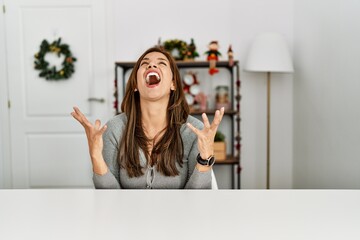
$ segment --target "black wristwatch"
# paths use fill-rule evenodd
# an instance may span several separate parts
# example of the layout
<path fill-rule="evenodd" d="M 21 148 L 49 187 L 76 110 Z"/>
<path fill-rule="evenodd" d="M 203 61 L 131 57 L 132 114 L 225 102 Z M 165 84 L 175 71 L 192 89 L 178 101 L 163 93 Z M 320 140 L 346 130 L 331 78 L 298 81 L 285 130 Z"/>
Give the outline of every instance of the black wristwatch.
<path fill-rule="evenodd" d="M 208 158 L 206 159 L 202 159 L 200 155 L 200 152 L 197 156 L 197 162 L 202 165 L 207 166 L 211 166 L 215 163 L 215 159 L 214 155 L 212 155 Z"/>

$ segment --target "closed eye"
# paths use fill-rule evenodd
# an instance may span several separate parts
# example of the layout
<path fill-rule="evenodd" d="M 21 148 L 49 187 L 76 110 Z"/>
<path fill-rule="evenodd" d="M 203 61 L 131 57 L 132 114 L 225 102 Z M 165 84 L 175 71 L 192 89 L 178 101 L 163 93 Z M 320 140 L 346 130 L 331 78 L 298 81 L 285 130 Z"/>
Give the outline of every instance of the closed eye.
<path fill-rule="evenodd" d="M 165 62 L 159 62 L 159 64 L 166 66 L 167 66 L 167 63 Z"/>

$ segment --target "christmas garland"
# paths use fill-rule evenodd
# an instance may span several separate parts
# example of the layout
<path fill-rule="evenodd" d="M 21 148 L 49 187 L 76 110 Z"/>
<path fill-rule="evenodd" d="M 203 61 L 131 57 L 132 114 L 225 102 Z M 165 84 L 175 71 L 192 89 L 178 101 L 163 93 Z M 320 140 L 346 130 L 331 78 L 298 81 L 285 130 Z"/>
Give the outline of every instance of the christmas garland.
<path fill-rule="evenodd" d="M 76 61 L 76 58 L 72 56 L 72 54 L 69 48 L 69 45 L 65 44 L 61 44 L 61 38 L 57 39 L 59 40 L 53 42 L 50 44 L 45 40 L 42 41 L 39 52 L 35 54 L 35 62 L 34 62 L 36 70 L 40 70 L 39 77 L 43 77 L 47 80 L 58 80 L 67 79 L 71 77 L 75 70 L 73 63 Z M 49 63 L 45 59 L 45 55 L 48 53 L 55 53 L 60 57 L 62 53 L 65 57 L 62 63 L 62 69 L 57 70 L 55 66 L 49 67 Z"/>

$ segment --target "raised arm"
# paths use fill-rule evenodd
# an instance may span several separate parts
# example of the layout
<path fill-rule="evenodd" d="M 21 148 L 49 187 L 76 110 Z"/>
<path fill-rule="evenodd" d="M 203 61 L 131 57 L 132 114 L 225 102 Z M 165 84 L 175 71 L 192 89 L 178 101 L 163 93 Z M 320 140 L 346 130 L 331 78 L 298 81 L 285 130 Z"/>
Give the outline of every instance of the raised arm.
<path fill-rule="evenodd" d="M 187 126 L 197 135 L 198 141 L 198 150 L 202 159 L 207 159 L 211 156 L 213 156 L 214 152 L 213 146 L 214 144 L 214 139 L 216 132 L 224 114 L 224 108 L 219 109 L 221 110 L 216 110 L 213 122 L 210 124 L 209 120 L 206 114 L 204 113 L 203 112 L 202 116 L 204 127 L 202 130 L 195 128 L 191 123 L 187 123 Z M 195 167 L 201 172 L 205 172 L 211 170 L 211 166 L 205 166 L 198 163 Z"/>
<path fill-rule="evenodd" d="M 103 154 L 104 143 L 103 142 L 103 135 L 107 128 L 107 125 L 101 126 L 100 120 L 96 120 L 93 125 L 78 108 L 74 107 L 74 111 L 70 114 L 84 127 L 88 142 L 89 150 L 90 155 L 93 168 L 94 178 L 93 177 L 95 188 L 121 188 L 118 182 L 110 171 L 104 159 Z"/>
<path fill-rule="evenodd" d="M 212 176 L 211 177 L 212 166 L 205 166 L 197 163 L 197 157 L 199 153 L 202 159 L 207 159 L 214 154 L 213 146 L 215 134 L 221 121 L 224 114 L 224 108 L 215 112 L 214 120 L 211 125 L 205 113 L 202 115 L 203 121 L 203 127 L 199 125 L 195 126 L 190 123 L 187 123 L 187 126 L 196 134 L 197 138 L 192 147 L 189 154 L 189 178 L 184 187 L 188 189 L 193 188 L 211 188 Z"/>
<path fill-rule="evenodd" d="M 97 174 L 101 175 L 105 174 L 108 170 L 108 168 L 104 160 L 102 155 L 103 145 L 103 141 L 102 136 L 105 131 L 108 127 L 106 125 L 102 126 L 100 120 L 96 120 L 93 125 L 78 108 L 74 107 L 74 111 L 70 114 L 84 127 L 88 142 L 89 152 L 91 159 L 93 167 L 93 172 Z"/>

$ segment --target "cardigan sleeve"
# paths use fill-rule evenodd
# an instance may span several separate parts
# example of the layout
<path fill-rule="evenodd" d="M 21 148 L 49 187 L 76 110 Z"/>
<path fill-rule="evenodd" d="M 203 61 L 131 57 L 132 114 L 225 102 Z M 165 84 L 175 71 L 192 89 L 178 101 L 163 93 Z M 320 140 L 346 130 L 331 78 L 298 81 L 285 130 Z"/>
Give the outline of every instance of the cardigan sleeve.
<path fill-rule="evenodd" d="M 100 189 L 117 189 L 121 188 L 119 177 L 119 165 L 117 160 L 119 148 L 119 140 L 122 135 L 124 127 L 124 121 L 121 119 L 125 116 L 119 115 L 116 116 L 107 123 L 107 129 L 103 135 L 103 157 L 107 165 L 108 169 L 107 173 L 103 175 L 99 175 L 95 173 L 93 175 L 93 181 L 95 188 Z"/>
<path fill-rule="evenodd" d="M 188 171 L 190 176 L 185 186 L 186 189 L 211 189 L 211 170 L 204 172 L 200 172 L 196 167 L 197 162 L 196 158 L 198 153 L 197 145 L 197 143 L 195 147 L 195 144 L 189 155 L 188 165 Z"/>
<path fill-rule="evenodd" d="M 198 140 L 196 135 L 189 129 L 184 130 L 189 132 L 183 135 L 185 139 L 183 139 L 184 144 L 184 148 L 188 148 L 190 149 L 188 157 L 188 176 L 187 181 L 185 185 L 185 189 L 211 189 L 211 185 L 212 179 L 211 173 L 212 169 L 206 172 L 200 172 L 196 167 L 197 161 L 196 159 L 199 152 L 198 149 Z M 190 118 L 189 121 L 193 126 L 199 129 L 203 129 L 203 123 L 195 118 Z"/>

